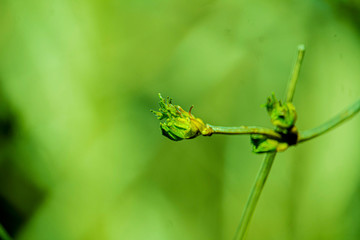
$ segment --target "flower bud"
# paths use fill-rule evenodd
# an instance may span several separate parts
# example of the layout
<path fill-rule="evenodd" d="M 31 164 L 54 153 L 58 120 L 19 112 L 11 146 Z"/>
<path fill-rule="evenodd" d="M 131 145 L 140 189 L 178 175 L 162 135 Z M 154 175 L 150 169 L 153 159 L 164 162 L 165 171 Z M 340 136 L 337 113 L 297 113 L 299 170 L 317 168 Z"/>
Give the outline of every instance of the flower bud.
<path fill-rule="evenodd" d="M 274 94 L 273 93 L 272 97 L 269 97 L 265 106 L 267 109 L 268 113 L 270 116 L 272 124 L 277 127 L 281 130 L 287 130 L 292 128 L 295 124 L 297 117 L 297 116 L 294 105 L 292 103 L 288 102 L 284 104 L 277 100 Z"/>
<path fill-rule="evenodd" d="M 286 142 L 278 142 L 277 140 L 271 139 L 263 135 L 257 134 L 253 134 L 249 137 L 251 138 L 251 142 L 253 146 L 253 152 L 256 153 L 264 153 L 278 151 L 276 152 L 281 152 L 286 150 L 289 146 Z"/>
<path fill-rule="evenodd" d="M 160 127 L 162 131 L 162 134 L 172 140 L 177 141 L 185 139 L 190 139 L 195 137 L 199 135 L 212 135 L 212 129 L 200 119 L 191 114 L 191 108 L 189 112 L 187 112 L 177 105 L 172 105 L 172 99 L 168 97 L 165 99 L 159 94 L 160 101 L 159 104 L 160 106 L 159 111 L 161 112 L 151 111 L 156 115 L 159 120 L 165 119 L 165 121 L 160 123 Z"/>

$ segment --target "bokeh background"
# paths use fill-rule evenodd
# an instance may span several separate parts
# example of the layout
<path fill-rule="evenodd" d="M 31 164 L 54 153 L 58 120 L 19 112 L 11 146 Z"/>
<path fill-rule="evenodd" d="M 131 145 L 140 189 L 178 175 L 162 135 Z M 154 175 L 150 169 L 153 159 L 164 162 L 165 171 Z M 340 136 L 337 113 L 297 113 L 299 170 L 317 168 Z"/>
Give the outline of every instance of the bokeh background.
<path fill-rule="evenodd" d="M 0 0 L 0 222 L 16 240 L 73 240 L 81 239 L 138 240 L 207 240 L 232 239 L 240 219 L 241 213 L 263 156 L 252 154 L 248 136 L 223 136 L 201 137 L 189 141 L 173 142 L 160 135 L 159 123 L 149 110 L 158 108 L 157 92 L 170 97 L 186 109 L 194 104 L 193 114 L 212 124 L 228 126 L 247 125 L 271 126 L 265 109 L 260 107 L 272 91 L 282 98 L 296 55 L 297 44 L 305 43 L 307 51 L 294 100 L 298 113 L 298 129 L 303 130 L 320 125 L 360 97 L 360 3 L 356 0 L 277 0 L 273 1 L 207 0 L 130 0 L 36 0 L 30 1 Z M 248 239 L 360 239 L 360 117 L 357 116 L 331 132 L 278 155 L 248 232 Z"/>

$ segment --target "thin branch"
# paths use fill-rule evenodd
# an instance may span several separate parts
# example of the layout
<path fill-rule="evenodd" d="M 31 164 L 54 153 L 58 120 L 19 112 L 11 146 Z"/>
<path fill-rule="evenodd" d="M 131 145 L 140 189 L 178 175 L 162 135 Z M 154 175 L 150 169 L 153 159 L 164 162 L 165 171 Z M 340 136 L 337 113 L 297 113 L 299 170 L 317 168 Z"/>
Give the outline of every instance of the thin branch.
<path fill-rule="evenodd" d="M 11 240 L 11 238 L 6 231 L 4 227 L 0 224 L 0 239 L 3 240 Z"/>
<path fill-rule="evenodd" d="M 235 236 L 235 240 L 240 240 L 244 239 L 245 236 L 248 228 L 249 223 L 252 217 L 256 207 L 258 201 L 265 184 L 266 181 L 271 169 L 276 153 L 277 152 L 272 152 L 266 154 L 256 179 L 255 183 L 252 189 L 241 218 L 240 223 Z"/>
<path fill-rule="evenodd" d="M 360 99 L 357 100 L 357 101 L 342 112 L 337 115 L 327 122 L 315 128 L 301 132 L 300 131 L 298 143 L 300 143 L 311 139 L 321 135 L 334 128 L 343 122 L 349 119 L 354 116 L 354 115 L 360 111 Z"/>
<path fill-rule="evenodd" d="M 274 130 L 260 127 L 250 126 L 229 127 L 217 126 L 209 125 L 208 123 L 208 125 L 212 130 L 212 134 L 224 134 L 231 135 L 250 134 L 260 134 L 276 140 L 281 140 L 281 135 L 275 131 Z"/>
<path fill-rule="evenodd" d="M 235 240 L 240 240 L 244 239 L 251 219 L 264 186 L 267 178 L 269 174 L 276 154 L 276 152 L 269 152 L 271 153 L 266 153 L 266 155 L 256 179 L 255 183 L 253 187 L 246 205 L 238 228 L 235 236 Z M 289 82 L 285 102 L 292 102 L 302 62 L 305 53 L 305 49 L 304 45 L 298 45 L 298 54 L 296 63 L 293 70 L 291 78 Z"/>
<path fill-rule="evenodd" d="M 292 76 L 290 80 L 288 85 L 286 98 L 286 102 L 292 102 L 296 86 L 296 85 L 299 75 L 302 63 L 305 53 L 305 46 L 303 45 L 299 45 L 298 47 L 298 51 L 297 60 L 293 69 Z"/>

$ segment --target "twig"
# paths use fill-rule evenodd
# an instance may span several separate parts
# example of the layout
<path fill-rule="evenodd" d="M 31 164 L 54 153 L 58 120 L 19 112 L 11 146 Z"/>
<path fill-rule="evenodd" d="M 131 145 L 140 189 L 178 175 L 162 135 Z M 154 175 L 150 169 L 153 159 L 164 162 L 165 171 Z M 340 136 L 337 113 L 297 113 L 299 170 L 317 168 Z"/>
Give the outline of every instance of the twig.
<path fill-rule="evenodd" d="M 297 81 L 298 81 L 300 71 L 302 63 L 305 53 L 305 46 L 303 45 L 299 45 L 298 47 L 298 51 L 297 60 L 295 65 L 293 69 L 292 76 L 290 80 L 288 85 L 286 98 L 286 102 L 292 102 L 296 86 Z"/>
<path fill-rule="evenodd" d="M 276 154 L 276 152 L 272 152 L 266 154 L 263 162 L 256 178 L 255 183 L 252 189 L 241 218 L 240 223 L 238 228 L 234 239 L 236 240 L 240 239 L 244 239 L 247 229 L 256 207 L 258 201 L 264 186 L 270 171 Z"/>
<path fill-rule="evenodd" d="M 342 112 L 337 115 L 327 122 L 315 128 L 301 132 L 299 134 L 299 138 L 298 143 L 300 143 L 314 138 L 321 135 L 334 128 L 343 122 L 349 119 L 354 116 L 354 115 L 360 111 L 360 99 L 357 101 Z"/>
<path fill-rule="evenodd" d="M 246 233 L 251 219 L 256 207 L 258 201 L 267 178 L 270 172 L 276 153 L 277 152 L 270 152 L 272 153 L 267 153 L 261 167 L 254 185 L 252 189 L 246 205 L 244 210 L 242 216 L 240 223 L 235 236 L 235 240 L 240 240 L 244 239 Z M 287 93 L 285 101 L 288 102 L 292 102 L 296 85 L 298 79 L 301 66 L 305 51 L 304 45 L 299 45 L 298 50 L 298 55 L 296 63 L 294 67 L 291 78 L 288 85 Z"/>
<path fill-rule="evenodd" d="M 274 130 L 260 127 L 250 126 L 229 127 L 217 126 L 209 125 L 208 123 L 208 126 L 213 130 L 212 134 L 225 134 L 230 135 L 249 134 L 260 134 L 276 140 L 281 140 L 282 136 Z"/>

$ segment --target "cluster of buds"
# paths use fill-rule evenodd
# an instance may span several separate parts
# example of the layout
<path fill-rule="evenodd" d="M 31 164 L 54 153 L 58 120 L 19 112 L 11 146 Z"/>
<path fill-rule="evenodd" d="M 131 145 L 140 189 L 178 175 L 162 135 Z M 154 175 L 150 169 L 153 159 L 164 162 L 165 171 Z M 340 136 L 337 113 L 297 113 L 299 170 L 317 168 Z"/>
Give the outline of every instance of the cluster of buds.
<path fill-rule="evenodd" d="M 204 123 L 200 118 L 196 118 L 195 116 L 191 114 L 192 106 L 188 112 L 184 110 L 179 106 L 172 104 L 172 99 L 168 97 L 165 99 L 159 94 L 160 101 L 159 104 L 160 105 L 159 112 L 151 110 L 159 120 L 165 119 L 165 121 L 160 123 L 160 127 L 163 135 L 174 141 L 179 141 L 185 139 L 190 139 L 195 137 L 199 135 L 210 136 L 213 132 L 209 125 Z"/>
<path fill-rule="evenodd" d="M 253 152 L 258 153 L 262 153 L 276 151 L 285 151 L 289 146 L 297 143 L 298 133 L 295 126 L 296 118 L 296 113 L 295 108 L 292 103 L 288 103 L 283 104 L 273 96 L 269 97 L 265 106 L 271 119 L 272 124 L 274 125 L 276 134 L 271 135 L 262 133 L 243 131 L 248 130 L 245 126 L 238 127 L 242 129 L 241 133 L 247 134 L 247 133 L 251 134 L 251 142 L 253 146 Z M 215 133 L 224 133 L 218 129 L 224 127 L 215 127 L 205 123 L 200 118 L 196 118 L 191 112 L 192 106 L 188 112 L 182 109 L 180 106 L 172 104 L 172 99 L 168 97 L 164 98 L 159 94 L 160 101 L 159 104 L 160 106 L 159 111 L 151 111 L 156 115 L 159 120 L 165 120 L 160 122 L 160 128 L 164 136 L 174 141 L 179 141 L 185 139 L 191 139 L 200 135 L 209 136 Z M 231 134 L 231 131 L 225 131 L 226 134 Z"/>
<path fill-rule="evenodd" d="M 283 103 L 277 100 L 274 94 L 270 97 L 268 97 L 267 102 L 264 106 L 266 107 L 272 123 L 275 127 L 275 131 L 282 135 L 284 141 L 280 141 L 269 138 L 262 135 L 256 134 L 251 134 L 251 142 L 253 146 L 253 151 L 256 153 L 261 153 L 275 151 L 285 151 L 289 146 L 297 143 L 298 133 L 295 123 L 297 118 L 297 116 L 294 105 L 290 102 Z"/>

